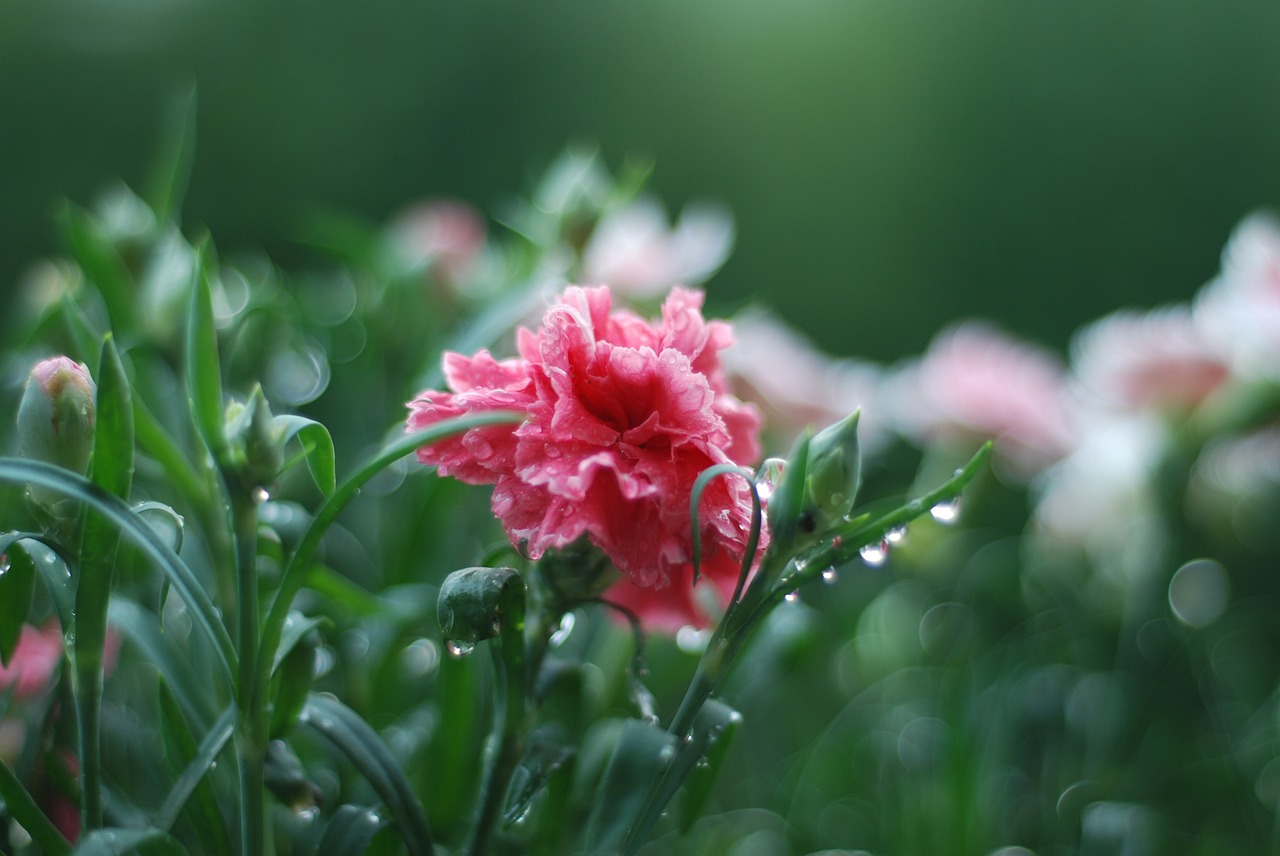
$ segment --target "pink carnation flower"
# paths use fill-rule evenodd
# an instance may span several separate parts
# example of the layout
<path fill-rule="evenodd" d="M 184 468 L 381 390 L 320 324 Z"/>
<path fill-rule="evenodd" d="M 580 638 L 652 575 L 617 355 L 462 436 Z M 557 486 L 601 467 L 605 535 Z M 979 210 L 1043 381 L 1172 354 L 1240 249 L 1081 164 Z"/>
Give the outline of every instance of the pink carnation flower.
<path fill-rule="evenodd" d="M 1181 305 L 1146 312 L 1118 311 L 1089 325 L 1078 334 L 1073 343 L 1073 361 L 1076 377 L 1085 391 L 1108 406 L 1131 410 L 1184 411 L 1193 409 L 1227 380 L 1230 372 L 1226 355 L 1212 344 L 1195 322 L 1189 307 Z"/>
<path fill-rule="evenodd" d="M 586 536 L 626 575 L 606 596 L 636 611 L 647 623 L 669 628 L 708 622 L 691 586 L 691 527 L 687 502 L 696 478 L 708 467 L 724 463 L 749 464 L 758 457 L 759 415 L 729 393 L 719 354 L 733 340 L 728 324 L 703 320 L 700 292 L 675 288 L 665 301 L 660 319 L 651 322 L 628 311 L 611 311 L 610 289 L 569 287 L 547 311 L 538 332 L 522 328 L 517 335 L 519 358 L 496 361 L 486 350 L 470 357 L 448 352 L 443 361 L 448 391 L 427 390 L 410 403 L 409 431 L 458 415 L 503 409 L 525 410 L 529 417 L 516 429 L 488 426 L 419 450 L 419 460 L 467 483 L 495 485 L 491 506 L 513 542 L 534 558 Z M 700 518 L 705 555 L 702 572 L 722 593 L 732 589 L 743 557 L 751 518 L 751 493 L 743 479 L 716 478 L 703 493 Z"/>
<path fill-rule="evenodd" d="M 900 427 L 907 435 L 923 442 L 995 439 L 997 454 L 1023 477 L 1037 473 L 1066 454 L 1072 446 L 1073 436 L 1066 401 L 1066 381 L 1061 365 L 1052 355 L 1034 346 L 1015 340 L 985 324 L 969 322 L 938 334 L 923 358 L 906 366 L 890 382 Z"/>
<path fill-rule="evenodd" d="M 61 661 L 63 649 L 61 631 L 56 623 L 51 622 L 41 629 L 25 624 L 21 629 L 18 644 L 6 665 L 0 665 L 0 693 L 12 687 L 18 699 L 29 699 L 39 695 L 50 687 Z"/>
<path fill-rule="evenodd" d="M 749 311 L 734 318 L 735 344 L 724 353 L 724 363 L 734 388 L 742 399 L 757 405 L 763 412 L 773 442 L 784 451 L 807 426 L 816 430 L 839 421 L 859 407 L 863 411 L 857 428 L 862 452 L 867 455 L 882 447 L 887 439 L 884 408 L 878 398 L 881 381 L 880 367 L 851 359 L 835 359 L 817 349 L 808 339 L 767 311 Z"/>

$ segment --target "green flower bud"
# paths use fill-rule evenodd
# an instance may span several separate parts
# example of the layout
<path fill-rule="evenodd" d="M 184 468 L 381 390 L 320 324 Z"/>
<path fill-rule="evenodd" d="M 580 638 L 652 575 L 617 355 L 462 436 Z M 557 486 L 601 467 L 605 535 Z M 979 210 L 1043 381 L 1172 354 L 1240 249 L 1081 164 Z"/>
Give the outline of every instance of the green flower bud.
<path fill-rule="evenodd" d="M 516 570 L 508 568 L 472 567 L 455 571 L 449 575 L 441 586 L 437 606 L 438 618 L 446 645 L 452 655 L 461 656 L 470 652 L 478 642 L 498 636 L 507 628 L 523 630 L 526 593 L 525 581 Z"/>
<path fill-rule="evenodd" d="M 18 411 L 17 422 L 18 451 L 21 457 L 53 464 L 81 475 L 87 472 L 94 441 L 96 387 L 85 366 L 62 355 L 37 363 L 29 376 Z M 35 505 L 45 511 L 53 512 L 65 499 L 62 495 L 33 485 L 27 493 Z"/>
<path fill-rule="evenodd" d="M 857 432 L 860 410 L 855 410 L 849 417 L 822 430 L 810 442 L 802 516 L 803 526 L 811 532 L 822 532 L 847 515 L 852 510 L 860 484 L 860 453 Z"/>
<path fill-rule="evenodd" d="M 279 471 L 283 463 L 282 431 L 273 424 L 273 417 L 260 387 L 255 387 L 247 402 L 232 401 L 227 408 L 225 418 L 228 460 L 224 465 L 238 475 L 242 486 L 255 491 L 267 485 Z"/>

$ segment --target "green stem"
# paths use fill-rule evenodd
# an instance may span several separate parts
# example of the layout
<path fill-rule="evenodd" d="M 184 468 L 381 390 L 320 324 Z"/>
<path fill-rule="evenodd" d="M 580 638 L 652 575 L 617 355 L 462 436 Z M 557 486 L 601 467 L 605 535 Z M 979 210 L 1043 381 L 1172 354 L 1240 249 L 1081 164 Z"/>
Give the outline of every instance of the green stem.
<path fill-rule="evenodd" d="M 240 717 L 239 721 L 242 853 L 246 856 L 262 856 L 265 846 L 264 766 L 266 744 L 265 698 L 255 695 L 255 669 L 258 659 L 259 631 L 259 606 L 256 555 L 257 528 L 256 503 L 244 491 L 232 489 L 231 493 L 236 549 L 238 624 L 238 658 L 237 694 Z"/>
<path fill-rule="evenodd" d="M 504 628 L 500 645 L 491 646 L 495 675 L 499 682 L 498 702 L 495 709 L 494 733 L 491 739 L 497 742 L 492 748 L 481 789 L 481 801 L 468 850 L 469 856 L 481 856 L 486 852 L 501 811 L 512 776 L 523 754 L 528 721 L 523 640 L 523 628 L 513 629 L 509 634 Z"/>

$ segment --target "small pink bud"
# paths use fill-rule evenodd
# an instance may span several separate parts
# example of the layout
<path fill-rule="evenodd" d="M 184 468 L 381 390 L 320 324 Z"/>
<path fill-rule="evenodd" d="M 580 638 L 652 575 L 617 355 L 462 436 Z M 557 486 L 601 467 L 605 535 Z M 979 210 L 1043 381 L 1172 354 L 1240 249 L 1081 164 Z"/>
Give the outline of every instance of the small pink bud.
<path fill-rule="evenodd" d="M 86 367 L 64 356 L 59 356 L 39 362 L 32 370 L 27 382 L 17 415 L 17 433 L 20 455 L 25 458 L 49 463 L 82 475 L 87 471 L 93 445 L 95 418 L 95 385 Z M 46 507 L 61 499 L 60 495 L 45 495 L 46 491 L 32 487 L 31 492 L 32 500 Z"/>

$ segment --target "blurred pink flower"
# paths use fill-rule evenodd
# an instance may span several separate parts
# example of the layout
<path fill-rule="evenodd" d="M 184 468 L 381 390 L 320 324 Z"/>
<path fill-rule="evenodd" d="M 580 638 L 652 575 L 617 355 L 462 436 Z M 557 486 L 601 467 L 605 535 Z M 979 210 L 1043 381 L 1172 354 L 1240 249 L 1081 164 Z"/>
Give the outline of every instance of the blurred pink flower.
<path fill-rule="evenodd" d="M 691 532 L 688 501 L 694 481 L 705 468 L 722 463 L 750 464 L 759 456 L 757 411 L 730 395 L 719 355 L 733 340 L 729 325 L 701 317 L 701 293 L 677 288 L 665 299 L 660 320 L 649 321 L 627 311 L 613 311 L 609 288 L 569 287 L 547 311 L 539 331 L 518 330 L 518 358 L 498 361 L 484 350 L 471 357 L 447 353 L 443 362 L 450 392 L 427 390 L 410 403 L 409 430 L 416 430 L 455 415 L 507 408 L 527 411 L 528 419 L 515 430 L 508 427 L 474 429 L 457 438 L 419 450 L 419 460 L 467 483 L 495 483 L 491 506 L 513 542 L 534 558 L 586 536 L 628 577 L 607 595 L 635 609 L 648 623 L 670 628 L 708 621 L 690 586 Z M 700 517 L 706 558 L 701 572 L 718 588 L 731 589 L 743 557 L 751 516 L 751 492 L 741 478 L 714 479 L 703 495 Z"/>
<path fill-rule="evenodd" d="M 733 222 L 727 211 L 717 206 L 704 205 L 686 207 L 674 229 L 668 227 L 666 214 L 658 202 L 651 199 L 640 199 L 602 216 L 583 251 L 582 281 L 592 283 L 608 283 L 616 292 L 633 297 L 659 296 L 675 285 L 696 285 L 710 277 L 728 258 L 734 239 Z"/>
<path fill-rule="evenodd" d="M 753 311 L 734 318 L 735 343 L 724 352 L 724 364 L 734 390 L 743 399 L 761 408 L 769 434 L 783 451 L 806 426 L 819 429 L 842 419 L 860 407 L 859 438 L 864 453 L 880 448 L 886 437 L 885 414 L 876 397 L 882 375 L 878 366 L 849 359 L 835 359 L 819 351 L 808 339 L 766 311 Z"/>
<path fill-rule="evenodd" d="M 466 279 L 486 243 L 486 228 L 484 219 L 475 209 L 463 202 L 447 199 L 432 199 L 420 203 L 402 212 L 392 226 L 392 234 L 413 264 L 434 265 L 447 283 L 455 286 Z"/>
<path fill-rule="evenodd" d="M 893 408 L 901 431 L 918 442 L 944 442 L 995 439 L 997 456 L 1013 466 L 1020 477 L 1033 475 L 1060 458 L 1072 447 L 1073 435 L 1066 399 L 1066 379 L 1059 361 L 1043 349 L 1015 340 L 986 324 L 968 322 L 939 333 L 924 356 L 905 365 L 888 381 L 886 398 Z"/>
<path fill-rule="evenodd" d="M 56 622 L 49 622 L 42 629 L 26 624 L 21 629 L 18 644 L 6 665 L 0 665 L 0 693 L 12 687 L 18 699 L 29 699 L 39 695 L 50 687 L 61 662 L 63 647 L 61 632 Z"/>
<path fill-rule="evenodd" d="M 1073 365 L 1075 376 L 1083 391 L 1107 406 L 1130 410 L 1184 411 L 1194 408 L 1227 379 L 1229 372 L 1226 355 L 1212 344 L 1195 322 L 1189 307 L 1174 306 L 1146 312 L 1122 311 L 1113 313 L 1082 329 L 1073 342 Z"/>
<path fill-rule="evenodd" d="M 1270 215 L 1260 213 L 1249 216 L 1235 230 L 1224 249 L 1220 275 L 1201 290 L 1194 304 L 1194 318 L 1211 342 L 1231 357 L 1233 369 L 1244 375 L 1274 377 L 1280 374 L 1280 222 Z"/>

